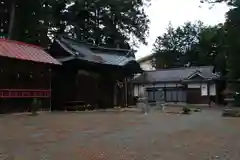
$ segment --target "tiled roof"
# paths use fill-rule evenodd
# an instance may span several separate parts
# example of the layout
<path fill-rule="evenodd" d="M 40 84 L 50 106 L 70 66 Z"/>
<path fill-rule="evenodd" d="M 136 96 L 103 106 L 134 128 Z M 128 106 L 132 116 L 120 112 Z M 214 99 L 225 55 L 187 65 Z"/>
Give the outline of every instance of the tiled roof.
<path fill-rule="evenodd" d="M 198 66 L 198 67 L 182 68 L 167 69 L 163 69 L 152 71 L 148 71 L 134 79 L 133 82 L 137 83 L 141 83 L 150 82 L 148 83 L 155 82 L 163 82 L 172 81 L 170 82 L 179 81 L 188 80 L 189 76 L 193 75 L 196 72 L 200 73 L 201 76 L 205 79 L 213 79 L 218 77 L 217 75 L 213 73 L 214 66 Z"/>
<path fill-rule="evenodd" d="M 102 52 L 98 52 L 97 54 L 96 52 L 96 55 L 101 57 L 101 59 L 103 59 L 105 64 L 116 65 L 122 66 L 127 64 L 127 63 L 131 61 L 135 61 L 135 58 L 133 57 L 127 57 L 123 55 L 113 54 L 107 54 Z"/>
<path fill-rule="evenodd" d="M 61 37 L 55 41 L 66 51 L 70 54 L 70 57 L 67 57 L 59 59 L 59 61 L 63 61 L 62 62 L 74 59 L 79 59 L 86 60 L 92 62 L 105 64 L 110 65 L 123 66 L 132 61 L 135 61 L 135 57 L 131 56 L 131 51 L 127 50 L 115 49 L 103 49 L 96 47 L 92 47 L 88 45 L 79 42 L 71 39 Z"/>
<path fill-rule="evenodd" d="M 26 44 L 21 42 L 3 39 L 0 39 L 0 56 L 12 58 L 29 61 L 45 63 L 59 65 L 62 64 L 59 62 L 47 53 L 40 47 L 34 45 Z"/>

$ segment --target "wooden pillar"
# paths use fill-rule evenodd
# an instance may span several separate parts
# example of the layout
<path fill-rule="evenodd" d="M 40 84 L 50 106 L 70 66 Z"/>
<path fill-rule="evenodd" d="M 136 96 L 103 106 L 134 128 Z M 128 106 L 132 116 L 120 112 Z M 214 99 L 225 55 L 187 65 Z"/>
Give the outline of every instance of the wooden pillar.
<path fill-rule="evenodd" d="M 137 95 L 139 98 L 140 90 L 139 87 L 140 89 L 140 84 L 137 84 Z"/>
<path fill-rule="evenodd" d="M 176 93 L 177 91 L 176 97 L 176 101 L 179 102 L 179 97 L 178 84 L 176 82 Z"/>
<path fill-rule="evenodd" d="M 164 82 L 164 101 L 167 102 L 166 99 L 166 84 Z"/>
<path fill-rule="evenodd" d="M 117 84 L 115 82 L 114 87 L 114 98 L 113 96 L 114 99 L 113 100 L 114 106 L 117 106 L 118 97 L 117 99 L 118 91 Z"/>
<path fill-rule="evenodd" d="M 221 95 L 218 95 L 222 93 L 220 91 L 222 90 L 219 90 L 218 86 L 219 88 L 219 81 L 214 81 L 215 89 L 215 102 L 216 104 L 220 104 L 220 97 L 219 96 Z"/>
<path fill-rule="evenodd" d="M 49 88 L 50 92 L 49 103 L 49 110 L 50 108 L 49 112 L 53 111 L 52 110 L 52 75 L 51 77 L 52 74 L 51 73 L 52 71 L 50 67 L 48 71 L 49 71 Z"/>
<path fill-rule="evenodd" d="M 127 79 L 127 82 L 128 86 L 127 84 L 128 88 L 128 105 L 132 105 L 133 99 L 133 85 L 129 79 Z"/>
<path fill-rule="evenodd" d="M 125 92 L 125 106 L 128 107 L 128 89 L 127 82 L 127 78 L 124 78 L 124 82 L 125 90 L 124 88 Z"/>
<path fill-rule="evenodd" d="M 188 85 L 190 83 L 184 83 L 182 91 L 183 90 L 185 94 L 185 103 L 188 104 L 188 92 L 189 94 Z"/>
<path fill-rule="evenodd" d="M 209 103 L 210 108 L 211 107 L 211 103 L 210 90 L 210 85 L 208 81 L 207 84 L 207 91 Z"/>
<path fill-rule="evenodd" d="M 155 95 L 156 91 L 155 84 L 153 84 L 153 98 L 156 103 L 156 96 Z"/>

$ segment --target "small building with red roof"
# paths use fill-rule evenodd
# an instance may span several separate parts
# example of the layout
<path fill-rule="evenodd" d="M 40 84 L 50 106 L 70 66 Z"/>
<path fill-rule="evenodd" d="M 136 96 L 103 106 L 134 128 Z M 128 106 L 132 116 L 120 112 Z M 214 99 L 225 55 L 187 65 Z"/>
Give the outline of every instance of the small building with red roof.
<path fill-rule="evenodd" d="M 33 98 L 38 98 L 42 100 L 42 106 L 48 108 L 51 106 L 51 79 L 53 75 L 52 72 L 52 68 L 62 64 L 50 55 L 42 48 L 37 46 L 16 41 L 9 40 L 5 39 L 0 39 L 0 112 L 19 111 L 28 111 L 32 102 Z"/>

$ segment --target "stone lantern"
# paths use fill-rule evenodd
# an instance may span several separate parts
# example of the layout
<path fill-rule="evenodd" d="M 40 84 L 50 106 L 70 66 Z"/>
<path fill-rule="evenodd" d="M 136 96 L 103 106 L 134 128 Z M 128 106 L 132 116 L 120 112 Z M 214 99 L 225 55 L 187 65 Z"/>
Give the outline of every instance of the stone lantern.
<path fill-rule="evenodd" d="M 223 91 L 223 94 L 225 98 L 224 99 L 224 100 L 226 103 L 228 107 L 233 106 L 233 103 L 235 99 L 234 100 L 235 94 L 235 92 L 234 91 L 229 89 L 228 87 L 227 89 Z"/>

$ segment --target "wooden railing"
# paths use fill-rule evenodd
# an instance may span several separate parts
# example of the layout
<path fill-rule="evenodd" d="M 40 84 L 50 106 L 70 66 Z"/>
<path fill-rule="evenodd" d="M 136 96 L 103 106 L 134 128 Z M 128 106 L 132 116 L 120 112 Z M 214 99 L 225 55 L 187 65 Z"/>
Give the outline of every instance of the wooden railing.
<path fill-rule="evenodd" d="M 0 89 L 0 98 L 47 98 L 51 97 L 51 90 L 49 89 Z"/>

